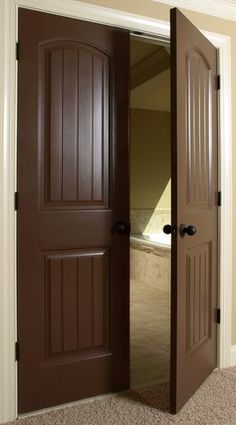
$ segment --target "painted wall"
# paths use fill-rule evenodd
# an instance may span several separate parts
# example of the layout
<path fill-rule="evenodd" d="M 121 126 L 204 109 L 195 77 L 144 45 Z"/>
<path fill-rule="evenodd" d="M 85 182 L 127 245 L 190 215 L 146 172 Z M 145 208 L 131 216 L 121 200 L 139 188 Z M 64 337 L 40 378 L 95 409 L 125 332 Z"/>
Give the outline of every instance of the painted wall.
<path fill-rule="evenodd" d="M 162 112 L 140 109 L 131 109 L 131 209 L 143 209 L 170 208 L 170 185 L 168 185 L 170 178 L 170 112 Z"/>
<path fill-rule="evenodd" d="M 231 39 L 232 75 L 232 102 L 233 122 L 232 126 L 233 140 L 236 140 L 236 79 L 234 78 L 236 67 L 236 22 L 227 20 L 182 9 L 185 15 L 199 28 L 203 30 L 229 35 Z M 169 14 L 170 6 L 158 3 L 151 0 L 82 0 L 87 3 L 91 3 L 124 11 L 131 13 L 138 14 L 162 20 L 169 20 Z M 236 261 L 233 261 L 233 280 L 232 303 L 232 345 L 236 345 Z M 233 211 L 236 211 L 236 167 L 233 168 Z M 233 258 L 236 258 L 236 225 L 235 221 L 232 229 L 233 235 L 233 245 L 232 250 Z M 236 158 L 236 144 L 233 144 L 233 158 Z"/>

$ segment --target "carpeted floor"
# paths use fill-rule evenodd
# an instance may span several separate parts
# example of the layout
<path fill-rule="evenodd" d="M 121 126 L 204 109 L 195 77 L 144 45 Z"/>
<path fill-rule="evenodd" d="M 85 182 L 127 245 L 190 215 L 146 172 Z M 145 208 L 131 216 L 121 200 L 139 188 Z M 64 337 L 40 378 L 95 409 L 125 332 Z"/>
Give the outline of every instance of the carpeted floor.
<path fill-rule="evenodd" d="M 17 422 L 12 422 L 11 425 L 15 424 L 22 425 L 159 425 L 236 425 L 236 367 L 214 372 L 190 400 L 186 404 L 179 414 L 173 416 L 166 412 L 158 410 L 158 408 L 167 409 L 167 403 L 166 397 L 168 393 L 168 388 L 166 384 L 162 384 L 143 390 L 129 391 L 113 395 L 107 395 L 91 401 L 79 402 L 72 406 L 38 415 L 22 419 Z"/>

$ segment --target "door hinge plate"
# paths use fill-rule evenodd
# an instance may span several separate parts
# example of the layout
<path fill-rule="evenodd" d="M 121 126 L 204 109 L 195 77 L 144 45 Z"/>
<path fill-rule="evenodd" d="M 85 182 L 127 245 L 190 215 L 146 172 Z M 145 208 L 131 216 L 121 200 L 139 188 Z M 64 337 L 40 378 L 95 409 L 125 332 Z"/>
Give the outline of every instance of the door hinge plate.
<path fill-rule="evenodd" d="M 19 49 L 20 45 L 19 42 L 16 42 L 16 59 L 18 62 L 19 58 Z"/>
<path fill-rule="evenodd" d="M 217 308 L 217 320 L 216 320 L 219 325 L 221 322 L 221 312 L 220 308 Z"/>
<path fill-rule="evenodd" d="M 14 199 L 14 207 L 15 211 L 18 211 L 19 197 L 19 192 L 15 192 Z"/>
<path fill-rule="evenodd" d="M 217 75 L 217 90 L 220 90 L 221 86 L 221 80 L 220 75 Z"/>
<path fill-rule="evenodd" d="M 218 191 L 217 200 L 217 205 L 220 206 L 221 206 L 221 191 Z"/>
<path fill-rule="evenodd" d="M 15 345 L 15 360 L 18 361 L 19 361 L 19 342 L 16 342 Z"/>
<path fill-rule="evenodd" d="M 140 31 L 133 31 L 130 33 L 138 36 L 143 36 L 146 34 L 144 32 Z"/>

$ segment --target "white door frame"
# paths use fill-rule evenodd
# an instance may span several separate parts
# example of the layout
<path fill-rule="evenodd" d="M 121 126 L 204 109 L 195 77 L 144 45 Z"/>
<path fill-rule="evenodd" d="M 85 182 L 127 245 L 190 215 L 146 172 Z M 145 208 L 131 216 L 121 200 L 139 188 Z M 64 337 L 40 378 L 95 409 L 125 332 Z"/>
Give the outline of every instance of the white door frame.
<path fill-rule="evenodd" d="M 0 0 L 0 7 L 0 275 L 0 411 L 0 423 L 13 420 L 17 417 L 17 365 L 15 361 L 15 343 L 17 337 L 16 280 L 16 214 L 14 210 L 14 193 L 17 187 L 16 176 L 16 154 L 17 144 L 16 140 L 17 116 L 17 65 L 15 53 L 18 29 L 18 8 L 22 7 L 114 26 L 139 31 L 164 37 L 169 37 L 170 27 L 168 22 L 158 20 L 80 2 L 76 0 Z M 203 32 L 219 50 L 219 67 L 221 74 L 220 106 L 219 116 L 220 120 L 219 137 L 220 167 L 221 171 L 219 185 L 222 191 L 222 204 L 220 218 L 220 293 L 221 323 L 219 335 L 219 367 L 229 366 L 231 337 L 231 303 L 232 261 L 232 153 L 231 88 L 231 50 L 230 37 L 223 35 Z"/>

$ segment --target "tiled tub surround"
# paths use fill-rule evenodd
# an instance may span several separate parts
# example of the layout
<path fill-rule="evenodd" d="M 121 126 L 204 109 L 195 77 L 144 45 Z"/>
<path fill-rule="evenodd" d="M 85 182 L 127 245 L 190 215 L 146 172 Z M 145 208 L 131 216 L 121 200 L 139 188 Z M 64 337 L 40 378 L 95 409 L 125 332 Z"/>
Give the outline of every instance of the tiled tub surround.
<path fill-rule="evenodd" d="M 137 237 L 131 238 L 131 388 L 143 387 L 162 382 L 169 381 L 170 353 L 170 247 L 157 246 L 149 243 L 144 238 L 137 242 Z"/>
<path fill-rule="evenodd" d="M 133 235 L 154 233 L 161 232 L 165 224 L 169 224 L 171 219 L 171 214 L 170 209 L 131 209 L 130 213 L 131 229 Z"/>
<path fill-rule="evenodd" d="M 134 235 L 130 237 L 130 273 L 131 279 L 135 279 L 152 285 L 159 289 L 170 293 L 170 259 L 171 251 L 170 246 L 148 241 L 143 235 Z"/>

